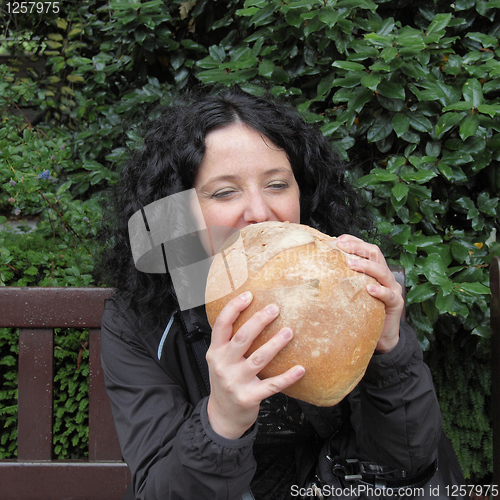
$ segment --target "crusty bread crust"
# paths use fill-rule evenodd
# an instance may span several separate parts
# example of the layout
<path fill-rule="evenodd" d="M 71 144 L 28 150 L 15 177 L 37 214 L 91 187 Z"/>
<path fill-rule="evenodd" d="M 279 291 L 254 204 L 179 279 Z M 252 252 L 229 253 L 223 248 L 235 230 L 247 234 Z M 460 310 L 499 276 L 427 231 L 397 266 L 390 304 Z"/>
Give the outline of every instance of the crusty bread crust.
<path fill-rule="evenodd" d="M 357 384 L 364 374 L 379 339 L 385 318 L 385 305 L 367 293 L 365 285 L 376 282 L 373 278 L 347 268 L 345 253 L 336 248 L 335 239 L 305 225 L 277 222 L 265 222 L 248 226 L 233 236 L 215 258 L 209 272 L 206 291 L 206 309 L 209 322 L 212 326 L 223 307 L 234 297 L 249 289 L 255 296 L 250 306 L 242 312 L 234 325 L 233 333 L 257 311 L 271 303 L 279 305 L 280 314 L 256 339 L 247 353 L 251 354 L 285 326 L 292 328 L 294 335 L 292 341 L 258 374 L 261 379 L 280 374 L 299 363 L 306 368 L 304 377 L 283 392 L 290 396 L 318 406 L 332 406 L 342 400 Z"/>

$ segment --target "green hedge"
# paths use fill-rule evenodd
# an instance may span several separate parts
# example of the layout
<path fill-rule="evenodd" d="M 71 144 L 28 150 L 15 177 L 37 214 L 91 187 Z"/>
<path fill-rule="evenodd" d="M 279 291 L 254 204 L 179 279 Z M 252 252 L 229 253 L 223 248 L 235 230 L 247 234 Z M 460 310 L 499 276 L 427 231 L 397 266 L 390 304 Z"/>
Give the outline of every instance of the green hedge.
<path fill-rule="evenodd" d="M 60 15 L 9 17 L 1 6 L 5 28 L 2 50 L 11 57 L 0 69 L 1 128 L 0 133 L 0 213 L 40 216 L 36 231 L 21 237 L 35 240 L 29 257 L 23 246 L 10 243 L 11 236 L 0 236 L 0 284 L 90 285 L 96 232 L 107 198 L 106 189 L 115 182 L 126 150 L 137 141 L 137 126 L 145 115 L 152 116 L 180 90 L 203 84 L 238 84 L 253 94 L 266 91 L 295 103 L 306 120 L 317 125 L 351 164 L 351 174 L 376 219 L 380 243 L 390 262 L 400 262 L 406 267 L 408 318 L 417 331 L 435 379 L 445 424 L 469 481 L 485 482 L 490 478 L 492 463 L 489 348 L 489 292 L 488 265 L 493 254 L 500 254 L 497 240 L 500 184 L 500 0 L 413 0 L 278 0 L 110 1 L 84 3 L 62 2 Z M 2 342 L 0 372 L 6 380 L 13 380 L 11 344 Z M 2 390 L 0 419 L 9 423 L 14 401 Z M 12 443 L 2 441 L 1 454 L 13 453 Z"/>

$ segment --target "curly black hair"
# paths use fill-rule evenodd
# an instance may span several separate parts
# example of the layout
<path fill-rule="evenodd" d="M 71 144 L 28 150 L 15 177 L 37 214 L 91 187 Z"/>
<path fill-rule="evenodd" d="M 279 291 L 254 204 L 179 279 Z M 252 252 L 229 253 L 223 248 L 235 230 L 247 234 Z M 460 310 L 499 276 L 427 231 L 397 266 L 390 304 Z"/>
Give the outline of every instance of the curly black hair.
<path fill-rule="evenodd" d="M 360 205 L 357 194 L 346 178 L 346 166 L 317 128 L 307 123 L 289 106 L 269 97 L 256 97 L 236 88 L 187 95 L 161 112 L 161 116 L 147 125 L 143 146 L 131 154 L 125 165 L 115 191 L 113 212 L 114 222 L 104 255 L 105 282 L 125 294 L 135 310 L 145 312 L 156 308 L 175 307 L 176 299 L 170 276 L 166 274 L 151 274 L 137 271 L 132 256 L 127 223 L 133 214 L 154 201 L 192 188 L 205 151 L 205 138 L 212 129 L 240 121 L 257 130 L 286 152 L 300 190 L 301 222 L 332 236 L 348 233 L 358 235 L 372 226 L 368 214 Z"/>

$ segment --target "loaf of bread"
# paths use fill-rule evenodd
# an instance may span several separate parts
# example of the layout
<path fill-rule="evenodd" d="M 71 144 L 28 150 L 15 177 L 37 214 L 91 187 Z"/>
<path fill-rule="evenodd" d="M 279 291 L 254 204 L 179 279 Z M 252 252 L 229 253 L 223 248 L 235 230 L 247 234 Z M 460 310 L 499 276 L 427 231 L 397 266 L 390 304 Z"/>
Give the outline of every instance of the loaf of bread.
<path fill-rule="evenodd" d="M 254 297 L 250 306 L 242 312 L 234 325 L 233 334 L 257 311 L 272 303 L 279 305 L 280 314 L 256 339 L 247 353 L 247 357 L 265 343 L 283 327 L 288 326 L 294 331 L 294 337 L 259 374 L 259 379 L 277 375 L 298 364 L 304 366 L 305 374 L 301 379 L 283 392 L 290 396 L 318 406 L 331 406 L 336 404 L 352 391 L 364 374 L 379 339 L 385 318 L 385 305 L 368 294 L 365 285 L 375 282 L 373 278 L 350 269 L 346 264 L 347 254 L 336 248 L 335 239 L 305 225 L 277 222 L 265 222 L 248 226 L 232 236 L 216 256 L 211 266 L 206 286 L 206 309 L 209 322 L 212 326 L 223 307 L 234 297 L 247 290 L 251 291 Z"/>

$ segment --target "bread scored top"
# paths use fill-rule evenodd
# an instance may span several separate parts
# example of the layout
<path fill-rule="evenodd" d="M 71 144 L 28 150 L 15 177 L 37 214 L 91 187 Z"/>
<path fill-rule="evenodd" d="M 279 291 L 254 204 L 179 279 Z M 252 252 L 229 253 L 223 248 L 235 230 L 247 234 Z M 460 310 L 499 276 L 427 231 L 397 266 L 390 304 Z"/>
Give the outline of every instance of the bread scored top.
<path fill-rule="evenodd" d="M 385 318 L 385 305 L 367 293 L 366 285 L 377 281 L 366 275 L 349 269 L 346 264 L 347 255 L 335 247 L 335 239 L 305 225 L 272 221 L 249 225 L 231 237 L 215 257 L 208 275 L 206 291 L 206 309 L 209 322 L 212 326 L 223 307 L 234 297 L 248 290 L 252 292 L 254 297 L 250 306 L 240 314 L 233 327 L 233 334 L 256 312 L 271 303 L 277 304 L 281 313 L 255 340 L 246 355 L 251 354 L 286 325 L 294 331 L 294 337 L 258 375 L 262 379 L 277 375 L 298 364 L 304 366 L 305 374 L 299 381 L 283 391 L 287 395 L 318 406 L 333 406 L 343 399 L 357 384 L 364 374 L 379 339 Z"/>

